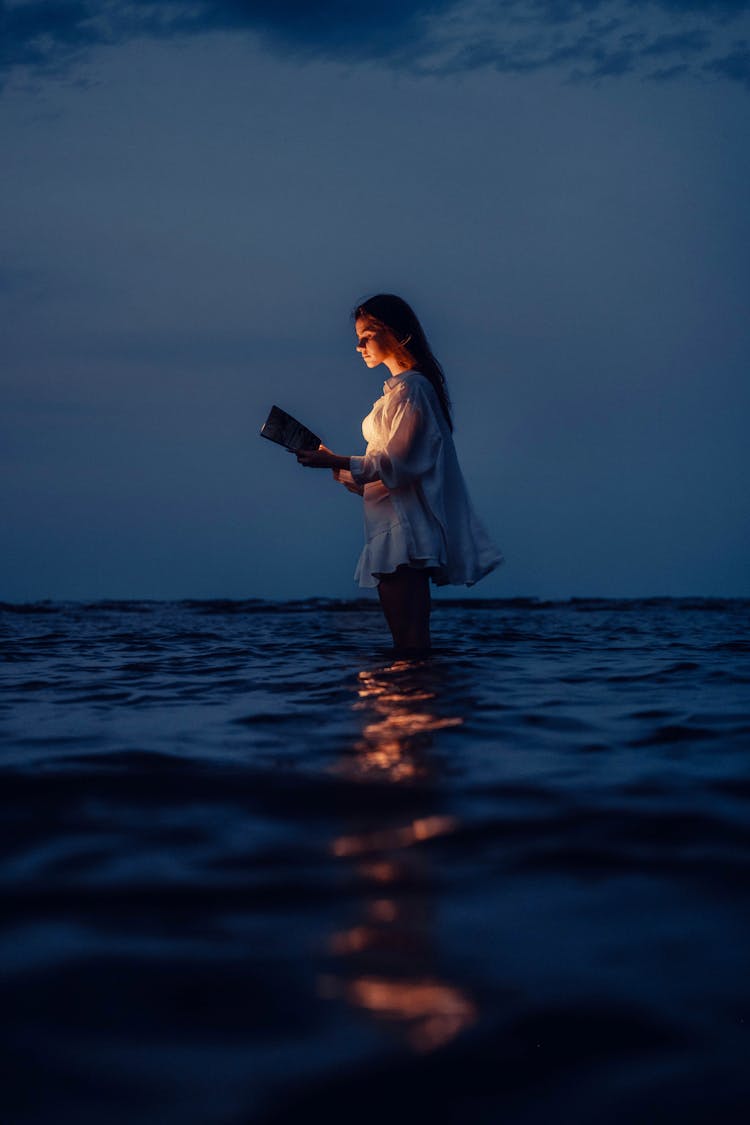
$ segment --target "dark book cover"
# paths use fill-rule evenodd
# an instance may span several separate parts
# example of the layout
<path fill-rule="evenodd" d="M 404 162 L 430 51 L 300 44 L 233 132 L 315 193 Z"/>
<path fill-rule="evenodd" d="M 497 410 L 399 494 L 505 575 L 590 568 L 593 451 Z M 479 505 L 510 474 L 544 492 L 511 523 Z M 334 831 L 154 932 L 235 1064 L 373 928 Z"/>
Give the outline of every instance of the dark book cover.
<path fill-rule="evenodd" d="M 320 438 L 309 429 L 279 407 L 274 405 L 260 431 L 261 436 L 283 446 L 287 449 L 294 452 L 302 450 L 317 450 L 321 444 Z"/>

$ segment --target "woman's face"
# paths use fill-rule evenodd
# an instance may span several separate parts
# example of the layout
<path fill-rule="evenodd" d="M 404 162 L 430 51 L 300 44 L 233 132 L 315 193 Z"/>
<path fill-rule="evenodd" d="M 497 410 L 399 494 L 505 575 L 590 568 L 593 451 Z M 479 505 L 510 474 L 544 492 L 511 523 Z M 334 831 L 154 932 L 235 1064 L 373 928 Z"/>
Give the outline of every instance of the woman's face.
<path fill-rule="evenodd" d="M 355 323 L 355 330 L 357 338 L 356 348 L 369 368 L 373 368 L 393 357 L 395 350 L 393 337 L 389 330 L 379 325 L 366 317 L 359 317 Z"/>

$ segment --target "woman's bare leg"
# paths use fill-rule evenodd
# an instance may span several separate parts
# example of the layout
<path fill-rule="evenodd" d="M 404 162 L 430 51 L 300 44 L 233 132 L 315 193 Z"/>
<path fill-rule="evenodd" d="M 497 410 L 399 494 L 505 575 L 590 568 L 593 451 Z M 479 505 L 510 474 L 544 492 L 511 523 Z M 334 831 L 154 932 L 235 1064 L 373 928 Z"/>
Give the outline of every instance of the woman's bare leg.
<path fill-rule="evenodd" d="M 379 581 L 378 592 L 385 617 L 393 637 L 394 647 L 401 650 L 429 650 L 431 645 L 429 621 L 431 606 L 428 571 L 401 565 L 393 574 L 382 576 Z"/>

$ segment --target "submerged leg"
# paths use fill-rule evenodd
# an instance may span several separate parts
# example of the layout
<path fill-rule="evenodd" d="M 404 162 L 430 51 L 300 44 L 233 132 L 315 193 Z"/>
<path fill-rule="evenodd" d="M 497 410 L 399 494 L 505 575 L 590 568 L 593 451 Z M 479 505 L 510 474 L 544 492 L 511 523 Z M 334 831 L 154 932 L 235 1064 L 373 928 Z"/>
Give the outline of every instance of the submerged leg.
<path fill-rule="evenodd" d="M 427 651 L 431 645 L 429 620 L 431 607 L 428 572 L 401 565 L 394 573 L 381 576 L 378 586 L 378 592 L 385 617 L 393 637 L 394 647 L 400 650 Z"/>

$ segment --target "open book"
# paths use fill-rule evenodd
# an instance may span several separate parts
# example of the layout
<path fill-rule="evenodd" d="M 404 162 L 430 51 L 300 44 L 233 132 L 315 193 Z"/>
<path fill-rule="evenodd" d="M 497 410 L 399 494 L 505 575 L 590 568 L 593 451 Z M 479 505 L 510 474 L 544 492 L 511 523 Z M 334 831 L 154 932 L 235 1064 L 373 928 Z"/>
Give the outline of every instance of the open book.
<path fill-rule="evenodd" d="M 260 432 L 261 436 L 283 446 L 294 453 L 301 450 L 317 450 L 321 444 L 320 438 L 290 415 L 274 404 Z"/>

